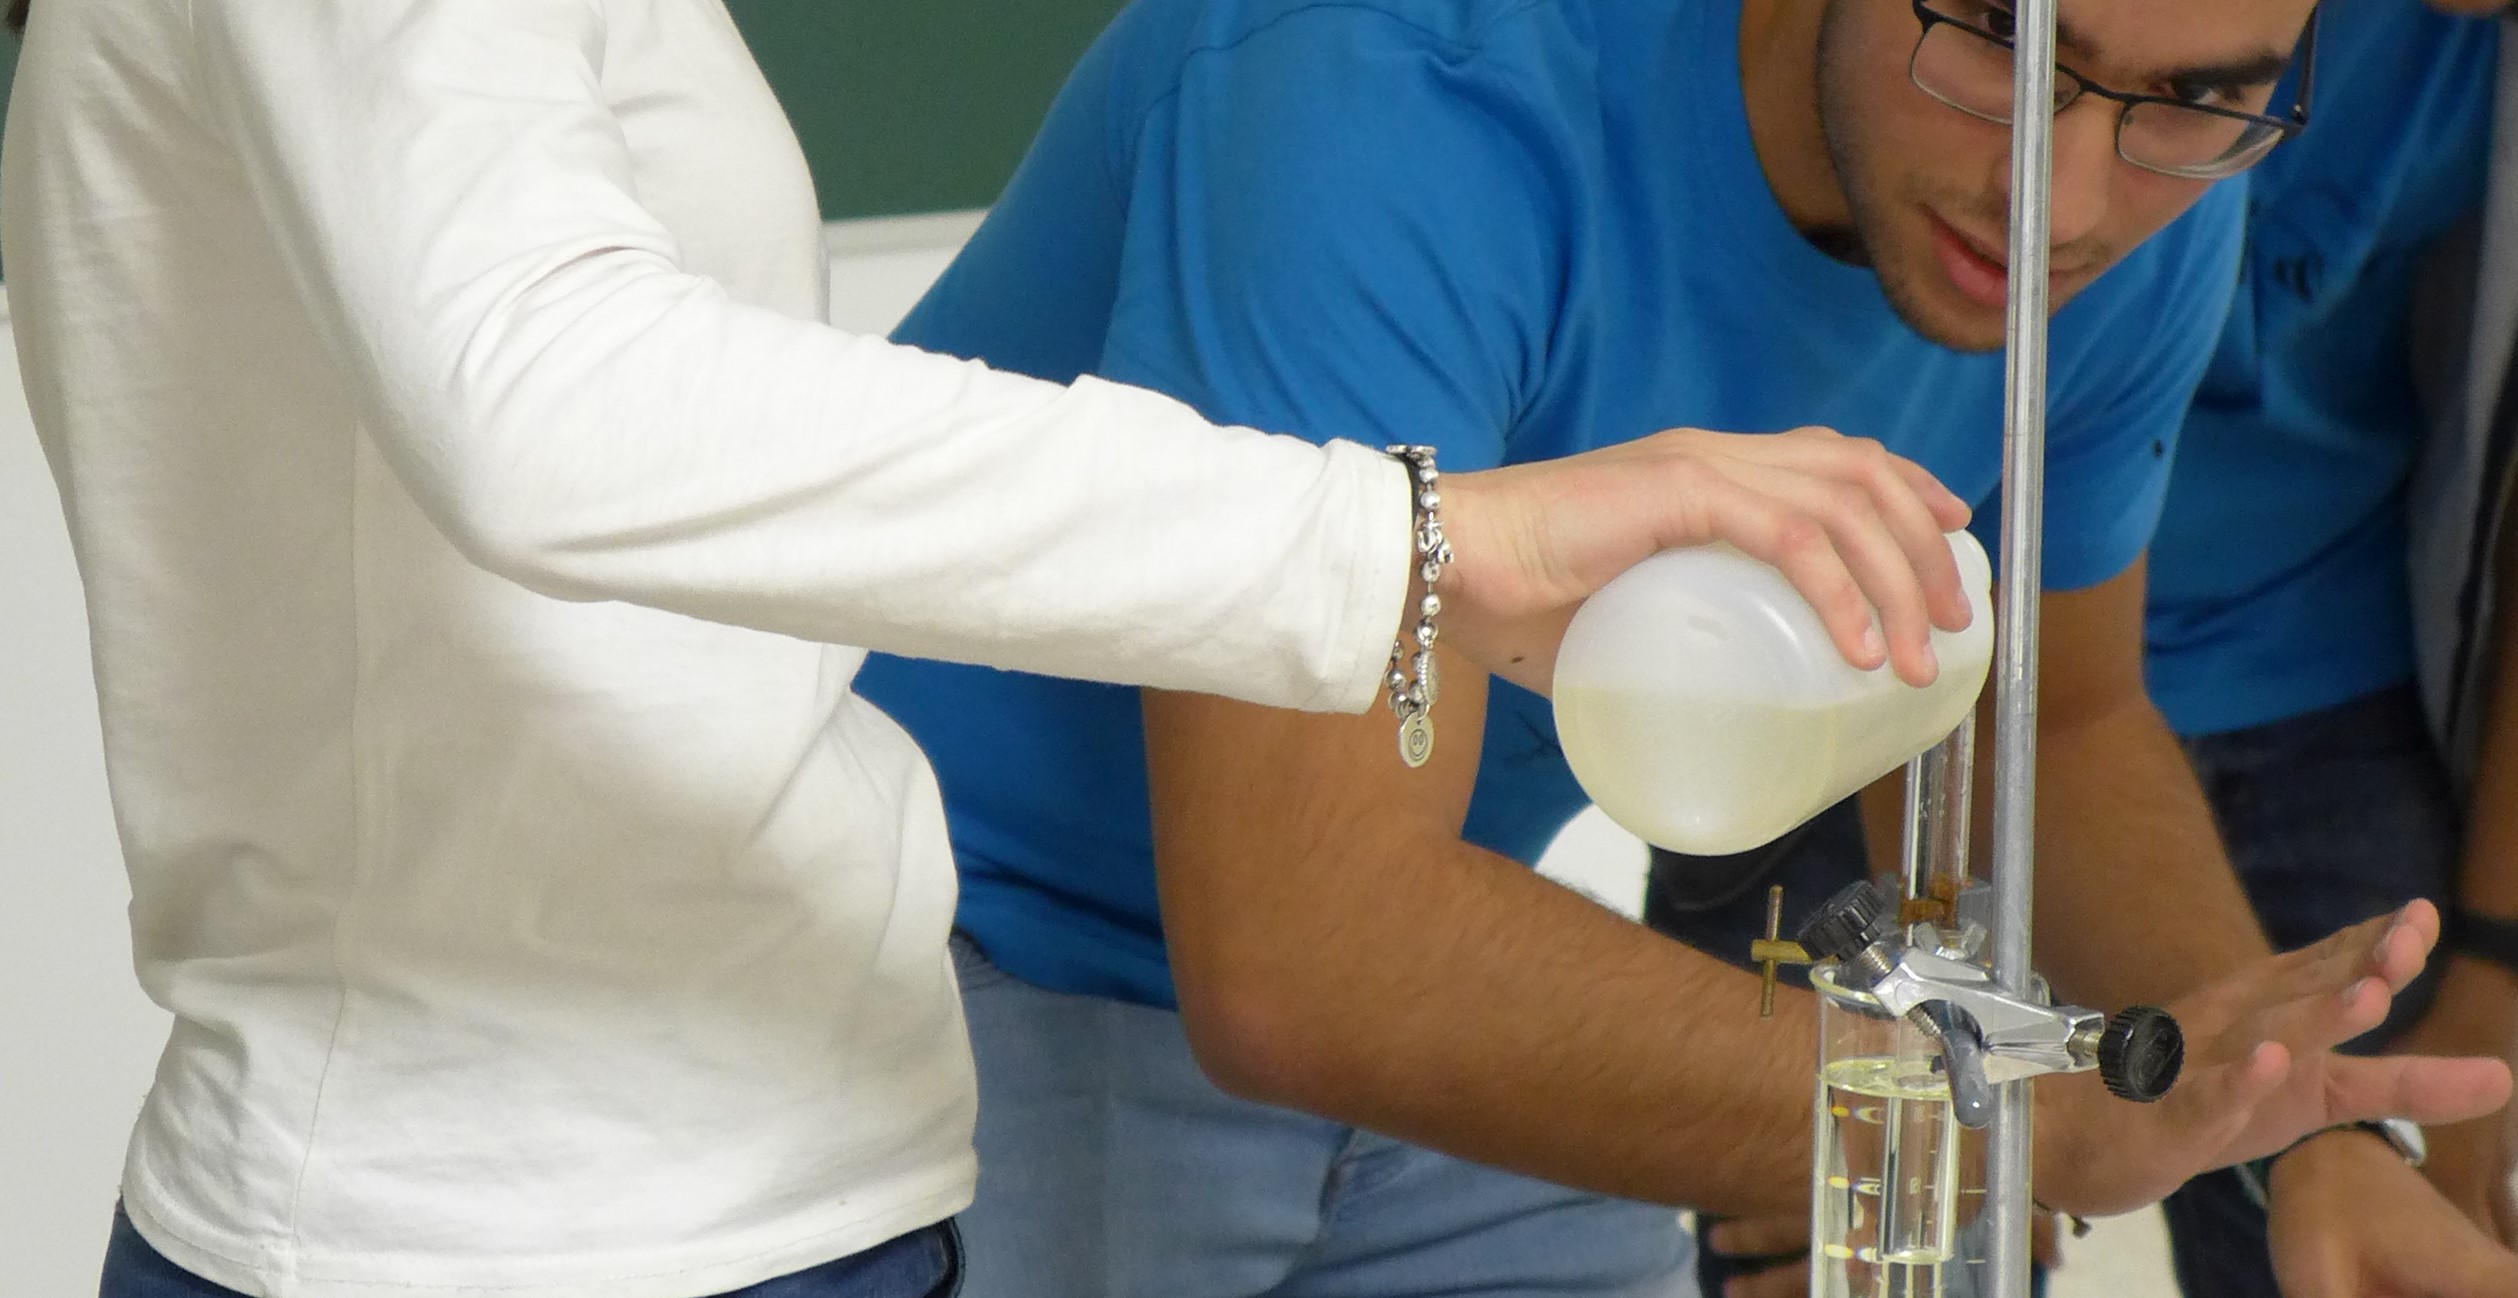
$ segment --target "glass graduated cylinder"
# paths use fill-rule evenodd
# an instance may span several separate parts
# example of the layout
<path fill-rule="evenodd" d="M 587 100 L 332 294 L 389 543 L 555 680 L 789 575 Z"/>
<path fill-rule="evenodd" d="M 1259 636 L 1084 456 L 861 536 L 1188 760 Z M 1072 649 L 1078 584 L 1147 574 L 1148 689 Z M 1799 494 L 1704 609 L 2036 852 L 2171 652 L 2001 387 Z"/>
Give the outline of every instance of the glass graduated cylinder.
<path fill-rule="evenodd" d="M 1831 966 L 1814 971 L 1812 985 L 1820 994 L 1821 1057 L 1814 1109 L 1817 1156 L 1812 1181 L 1814 1235 L 1811 1260 L 1813 1298 L 1963 1298 L 1974 1293 L 1967 1225 L 1981 1209 L 1981 1148 L 1954 1120 L 1946 1080 L 1936 1067 L 1938 1048 L 1912 1024 L 1885 1016 L 1867 995 L 1836 987 Z"/>

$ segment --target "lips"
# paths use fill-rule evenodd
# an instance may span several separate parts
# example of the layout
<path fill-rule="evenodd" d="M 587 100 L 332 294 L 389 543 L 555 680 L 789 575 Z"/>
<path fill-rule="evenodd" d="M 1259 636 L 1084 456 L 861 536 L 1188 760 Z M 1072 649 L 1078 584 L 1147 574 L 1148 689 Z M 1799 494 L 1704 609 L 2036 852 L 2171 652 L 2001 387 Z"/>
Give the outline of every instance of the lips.
<path fill-rule="evenodd" d="M 1963 295 L 1983 306 L 1999 309 L 2006 306 L 2008 282 L 2006 259 L 1987 250 L 1988 245 L 1964 234 L 1936 216 L 1927 215 L 1934 250 L 1947 278 Z M 2050 298 L 2057 298 L 2082 275 L 2080 271 L 2049 266 L 2048 282 Z"/>
<path fill-rule="evenodd" d="M 1928 217 L 1934 250 L 1946 277 L 1961 294 L 1981 306 L 2000 309 L 2006 305 L 2008 281 L 2007 268 L 2002 261 L 1979 250 L 1976 245 L 1937 217 Z"/>

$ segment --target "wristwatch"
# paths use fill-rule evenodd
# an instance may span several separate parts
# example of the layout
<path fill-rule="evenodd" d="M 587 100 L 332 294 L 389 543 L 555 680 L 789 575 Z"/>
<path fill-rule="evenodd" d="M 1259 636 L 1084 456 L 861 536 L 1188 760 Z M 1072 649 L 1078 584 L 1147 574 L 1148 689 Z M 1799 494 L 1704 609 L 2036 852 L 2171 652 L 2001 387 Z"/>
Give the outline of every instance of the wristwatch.
<path fill-rule="evenodd" d="M 2273 1155 L 2240 1164 L 2233 1168 L 2249 1198 L 2260 1207 L 2268 1205 L 2271 1168 L 2280 1157 L 2326 1131 L 2363 1130 L 2380 1138 L 2411 1167 L 2420 1168 L 2427 1159 L 2427 1144 L 2421 1126 L 2407 1119 L 2390 1117 L 2344 1124 L 2318 1132 Z"/>
<path fill-rule="evenodd" d="M 2339 1129 L 2357 1129 L 2369 1131 L 2387 1143 L 2410 1167 L 2419 1168 L 2424 1165 L 2427 1155 L 2427 1141 L 2420 1125 L 2404 1118 L 2391 1117 L 2349 1124 Z"/>

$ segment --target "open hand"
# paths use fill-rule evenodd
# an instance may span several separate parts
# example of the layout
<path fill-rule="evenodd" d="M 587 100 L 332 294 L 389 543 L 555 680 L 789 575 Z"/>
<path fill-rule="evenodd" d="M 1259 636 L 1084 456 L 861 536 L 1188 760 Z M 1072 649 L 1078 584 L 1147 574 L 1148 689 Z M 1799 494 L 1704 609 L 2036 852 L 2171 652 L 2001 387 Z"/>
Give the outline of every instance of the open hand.
<path fill-rule="evenodd" d="M 2144 1107 L 2113 1099 L 2090 1073 L 2038 1081 L 2038 1185 L 2040 1201 L 2085 1216 L 2111 1215 L 2155 1202 L 2194 1174 L 2280 1152 L 2312 1132 L 2354 1121 L 2397 1115 L 2427 1124 L 2463 1121 L 2500 1109 L 2511 1095 L 2510 1070 L 2500 1059 L 2338 1055 L 2332 1049 L 2380 1023 L 2392 995 L 2411 981 L 2438 937 L 2438 913 L 2427 901 L 2347 929 L 2312 947 L 2258 961 L 2170 1006 L 2187 1033 L 2186 1075 L 2162 1102 Z"/>

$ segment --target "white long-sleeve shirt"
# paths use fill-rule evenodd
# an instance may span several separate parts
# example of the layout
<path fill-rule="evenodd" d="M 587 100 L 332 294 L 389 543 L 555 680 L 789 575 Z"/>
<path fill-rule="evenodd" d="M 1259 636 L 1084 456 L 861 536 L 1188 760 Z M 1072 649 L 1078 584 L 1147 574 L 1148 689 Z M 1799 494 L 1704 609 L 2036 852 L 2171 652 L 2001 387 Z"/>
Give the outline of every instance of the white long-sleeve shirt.
<path fill-rule="evenodd" d="M 863 646 L 1318 708 L 1364 707 L 1385 661 L 1407 580 L 1405 475 L 1369 451 L 1210 429 L 1164 398 L 1089 381 L 1069 392 L 824 328 L 817 209 L 799 149 L 718 0 L 44 0 L 19 65 L 0 183 L 9 289 L 31 404 L 60 486 L 87 589 L 112 793 L 130 870 L 137 970 L 176 1024 L 131 1142 L 123 1193 L 141 1233 L 183 1267 L 246 1293 L 316 1298 L 419 1292 L 678 1298 L 727 1290 L 852 1252 L 957 1211 L 970 1194 L 973 1085 L 944 942 L 954 891 L 936 790 L 913 743 L 848 689 Z"/>

